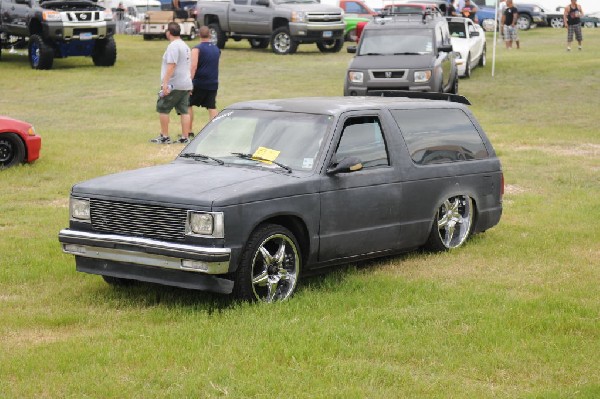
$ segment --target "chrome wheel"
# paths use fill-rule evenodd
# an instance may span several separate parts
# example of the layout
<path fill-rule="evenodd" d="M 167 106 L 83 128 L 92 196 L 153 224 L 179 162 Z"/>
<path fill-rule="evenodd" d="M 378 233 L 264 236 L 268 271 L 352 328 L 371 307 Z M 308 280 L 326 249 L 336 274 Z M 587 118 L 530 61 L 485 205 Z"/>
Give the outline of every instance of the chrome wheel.
<path fill-rule="evenodd" d="M 271 39 L 271 45 L 272 51 L 276 54 L 284 55 L 285 54 L 294 54 L 297 50 L 298 42 L 294 41 L 287 27 L 282 27 L 275 30 Z"/>
<path fill-rule="evenodd" d="M 429 237 L 425 245 L 426 248 L 435 251 L 444 251 L 458 247 L 464 243 L 470 234 L 472 226 L 474 214 L 474 205 L 472 199 L 465 195 L 458 195 L 445 200 L 436 213 Z"/>
<path fill-rule="evenodd" d="M 255 253 L 252 263 L 252 288 L 255 298 L 267 302 L 281 301 L 286 299 L 291 296 L 295 288 L 300 267 L 300 262 L 298 252 L 295 244 L 290 237 L 283 234 L 275 234 L 266 238 L 260 245 Z"/>
<path fill-rule="evenodd" d="M 559 17 L 556 17 L 551 19 L 550 24 L 553 28 L 563 28 L 564 26 L 564 21 L 563 19 Z"/>
<path fill-rule="evenodd" d="M 444 246 L 449 249 L 458 247 L 465 241 L 469 234 L 471 227 L 473 214 L 472 209 L 472 201 L 470 197 L 464 196 L 458 196 L 446 200 L 438 210 L 437 226 L 440 239 Z"/>

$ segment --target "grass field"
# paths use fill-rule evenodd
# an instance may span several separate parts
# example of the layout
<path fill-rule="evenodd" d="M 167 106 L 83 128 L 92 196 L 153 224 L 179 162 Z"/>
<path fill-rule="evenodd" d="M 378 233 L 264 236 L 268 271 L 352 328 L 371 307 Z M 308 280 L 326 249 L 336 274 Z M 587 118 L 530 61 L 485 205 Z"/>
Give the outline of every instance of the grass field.
<path fill-rule="evenodd" d="M 57 59 L 51 71 L 31 71 L 25 56 L 3 51 L 0 67 L 0 113 L 32 122 L 43 139 L 42 156 L 36 163 L 0 171 L 0 398 L 220 398 L 408 398 L 600 398 L 600 33 L 600 29 L 584 29 L 584 51 L 565 52 L 566 30 L 538 29 L 521 33 L 522 50 L 497 49 L 495 77 L 491 78 L 492 40 L 488 37 L 488 67 L 474 70 L 472 79 L 460 81 L 460 92 L 472 101 L 472 109 L 493 142 L 505 168 L 506 189 L 502 222 L 455 252 L 434 255 L 417 253 L 354 265 L 305 281 L 291 301 L 273 305 L 231 303 L 226 297 L 146 284 L 127 289 L 113 289 L 98 277 L 75 272 L 73 258 L 61 252 L 56 233 L 68 225 L 68 195 L 72 184 L 99 175 L 171 161 L 182 146 L 154 146 L 147 141 L 158 133 L 158 118 L 154 111 L 162 55 L 167 41 L 144 42 L 140 37 L 117 36 L 118 60 L 114 68 L 95 68 L 87 58 Z M 321 55 L 313 44 L 301 46 L 295 56 L 275 56 L 268 50 L 251 50 L 246 42 L 229 42 L 223 53 L 218 107 L 249 99 L 342 94 L 344 74 L 351 56 L 346 53 Z M 195 131 L 206 121 L 206 112 L 198 110 Z M 172 133 L 178 133 L 178 122 L 173 114 Z"/>

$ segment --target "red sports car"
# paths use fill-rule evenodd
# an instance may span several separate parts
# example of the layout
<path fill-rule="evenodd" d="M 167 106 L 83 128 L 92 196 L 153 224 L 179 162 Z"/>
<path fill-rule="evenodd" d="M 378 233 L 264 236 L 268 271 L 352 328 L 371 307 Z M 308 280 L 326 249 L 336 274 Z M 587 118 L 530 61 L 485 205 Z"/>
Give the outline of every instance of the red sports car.
<path fill-rule="evenodd" d="M 7 117 L 0 116 L 0 169 L 9 167 L 24 162 L 32 162 L 39 158 L 41 143 L 41 137 L 35 133 L 34 127 L 29 123 Z"/>

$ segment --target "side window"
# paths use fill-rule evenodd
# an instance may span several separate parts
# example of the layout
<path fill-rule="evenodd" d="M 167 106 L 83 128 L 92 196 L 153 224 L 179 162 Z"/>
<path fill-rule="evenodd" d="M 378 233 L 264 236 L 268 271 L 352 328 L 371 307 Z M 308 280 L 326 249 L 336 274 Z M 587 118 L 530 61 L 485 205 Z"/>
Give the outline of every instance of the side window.
<path fill-rule="evenodd" d="M 361 5 L 359 3 L 353 2 L 346 2 L 346 13 L 364 14 L 367 13 L 366 9 Z"/>
<path fill-rule="evenodd" d="M 359 158 L 364 168 L 383 166 L 389 166 L 389 160 L 379 118 L 374 116 L 352 117 L 345 121 L 340 141 L 334 158 L 338 162 L 347 157 L 355 157 Z"/>
<path fill-rule="evenodd" d="M 234 0 L 234 4 L 241 5 L 248 5 L 248 0 Z"/>
<path fill-rule="evenodd" d="M 416 109 L 414 110 L 395 110 L 391 113 L 399 126 L 413 161 L 420 165 L 484 159 L 490 157 L 479 133 L 467 115 L 461 109 Z"/>

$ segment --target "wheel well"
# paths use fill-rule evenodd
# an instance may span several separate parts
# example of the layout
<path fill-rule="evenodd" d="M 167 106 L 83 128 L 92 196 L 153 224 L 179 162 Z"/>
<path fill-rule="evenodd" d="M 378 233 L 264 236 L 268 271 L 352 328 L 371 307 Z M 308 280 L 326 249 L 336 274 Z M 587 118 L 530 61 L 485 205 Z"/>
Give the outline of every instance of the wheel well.
<path fill-rule="evenodd" d="M 287 19 L 283 18 L 275 18 L 273 21 L 273 31 L 281 27 L 288 27 L 289 23 L 289 22 Z"/>
<path fill-rule="evenodd" d="M 40 35 L 44 34 L 43 33 L 42 25 L 40 21 L 36 19 L 32 19 L 29 24 L 29 29 L 30 35 L 36 34 Z"/>
<path fill-rule="evenodd" d="M 215 23 L 219 24 L 219 20 L 217 16 L 215 15 L 206 15 L 204 19 L 204 25 L 208 26 L 210 24 Z"/>
<path fill-rule="evenodd" d="M 275 224 L 280 225 L 290 230 L 294 235 L 297 240 L 300 247 L 303 264 L 307 261 L 310 250 L 310 246 L 307 228 L 303 220 L 298 217 L 290 215 L 282 215 L 273 217 L 262 222 L 261 225 L 266 224 Z"/>

